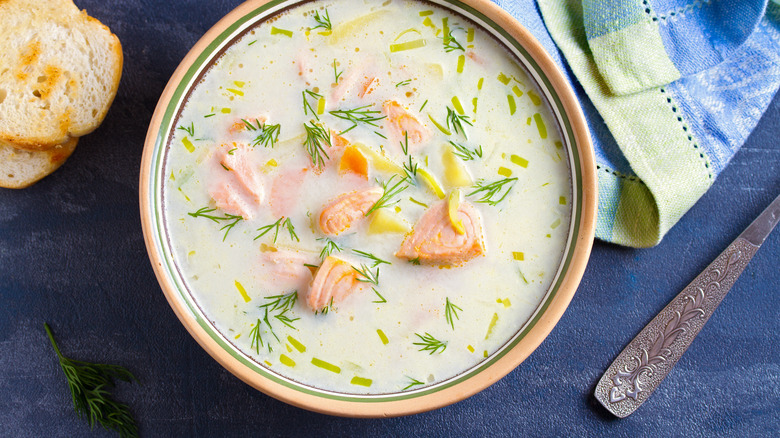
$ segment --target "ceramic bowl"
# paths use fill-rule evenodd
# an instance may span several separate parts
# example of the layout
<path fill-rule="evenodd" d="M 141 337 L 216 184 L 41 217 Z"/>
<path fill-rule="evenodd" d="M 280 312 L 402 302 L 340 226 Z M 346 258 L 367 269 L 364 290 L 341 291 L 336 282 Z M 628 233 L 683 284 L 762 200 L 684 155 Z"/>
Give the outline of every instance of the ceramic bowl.
<path fill-rule="evenodd" d="M 530 33 L 508 14 L 488 0 L 437 0 L 436 4 L 469 18 L 504 44 L 537 83 L 557 120 L 571 170 L 572 208 L 568 239 L 558 272 L 547 292 L 531 317 L 517 328 L 517 332 L 503 347 L 473 367 L 443 382 L 417 391 L 375 395 L 360 395 L 325 391 L 297 383 L 277 373 L 271 368 L 240 351 L 206 317 L 189 291 L 172 254 L 163 205 L 163 187 L 166 177 L 165 161 L 185 96 L 201 74 L 227 46 L 255 24 L 280 11 L 304 2 L 292 0 L 250 0 L 233 10 L 204 35 L 184 58 L 164 90 L 150 124 L 144 147 L 140 178 L 140 206 L 143 229 L 149 256 L 162 290 L 178 318 L 199 344 L 219 363 L 246 383 L 271 396 L 293 405 L 318 412 L 342 416 L 373 417 L 405 415 L 438 408 L 459 401 L 486 388 L 510 372 L 534 351 L 551 331 L 566 309 L 580 282 L 590 253 L 594 234 L 597 196 L 594 157 L 585 120 L 574 93 L 552 60 Z"/>

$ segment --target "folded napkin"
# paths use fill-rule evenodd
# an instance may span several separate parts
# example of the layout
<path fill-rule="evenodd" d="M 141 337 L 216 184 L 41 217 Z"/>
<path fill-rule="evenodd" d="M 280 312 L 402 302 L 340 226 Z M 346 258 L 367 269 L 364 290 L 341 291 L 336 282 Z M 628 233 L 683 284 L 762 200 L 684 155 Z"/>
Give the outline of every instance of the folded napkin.
<path fill-rule="evenodd" d="M 596 152 L 599 184 L 599 203 L 596 236 L 603 240 L 633 247 L 648 247 L 659 243 L 664 235 L 703 194 L 748 137 L 780 86 L 780 4 L 760 0 L 538 0 L 538 5 L 532 0 L 493 0 L 533 33 L 562 69 L 578 95 L 588 122 Z"/>

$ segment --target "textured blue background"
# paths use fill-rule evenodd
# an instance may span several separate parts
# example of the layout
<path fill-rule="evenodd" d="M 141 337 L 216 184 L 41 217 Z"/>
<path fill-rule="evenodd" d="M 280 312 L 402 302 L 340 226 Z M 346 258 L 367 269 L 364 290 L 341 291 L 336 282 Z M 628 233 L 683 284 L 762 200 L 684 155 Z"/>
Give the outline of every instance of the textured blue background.
<path fill-rule="evenodd" d="M 711 189 L 654 249 L 634 250 L 596 242 L 585 277 L 567 312 L 548 338 L 521 366 L 484 392 L 444 409 L 403 418 L 368 420 L 329 417 L 291 407 L 259 393 L 224 370 L 201 349 L 178 322 L 160 290 L 146 256 L 138 210 L 138 171 L 147 125 L 164 85 L 180 60 L 202 34 L 240 1 L 129 0 L 118 6 L 95 0 L 82 0 L 77 3 L 112 28 L 124 44 L 125 73 L 115 103 L 101 128 L 81 141 L 74 155 L 60 170 L 31 188 L 18 191 L 0 189 L 0 436 L 39 437 L 109 436 L 76 419 L 65 381 L 42 327 L 45 320 L 53 326 L 63 352 L 77 359 L 122 364 L 135 373 L 141 384 L 119 385 L 116 397 L 130 405 L 144 436 L 601 436 L 778 436 L 780 432 L 780 307 L 780 229 L 770 237 L 670 376 L 638 412 L 620 421 L 606 413 L 591 395 L 598 378 L 629 340 L 715 257 L 780 191 L 780 97 L 776 97 L 755 131 Z"/>

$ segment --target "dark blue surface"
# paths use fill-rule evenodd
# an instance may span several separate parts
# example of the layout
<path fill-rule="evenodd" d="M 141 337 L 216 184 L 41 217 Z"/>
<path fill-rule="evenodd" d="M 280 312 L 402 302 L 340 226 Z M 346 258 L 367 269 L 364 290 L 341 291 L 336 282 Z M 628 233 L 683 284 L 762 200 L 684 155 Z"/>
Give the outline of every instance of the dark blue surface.
<path fill-rule="evenodd" d="M 116 397 L 130 405 L 144 436 L 595 436 L 776 436 L 780 435 L 780 315 L 780 229 L 770 236 L 694 343 L 664 383 L 638 411 L 622 421 L 610 416 L 592 397 L 593 387 L 612 360 L 640 329 L 727 246 L 780 191 L 780 97 L 776 97 L 752 136 L 712 187 L 654 249 L 634 250 L 596 242 L 585 277 L 567 312 L 544 343 L 522 365 L 492 387 L 464 401 L 436 411 L 402 418 L 366 420 L 329 417 L 288 406 L 256 391 L 225 371 L 198 346 L 178 321 L 159 288 L 146 255 L 138 211 L 138 176 L 144 136 L 156 102 L 174 68 L 200 36 L 239 1 L 131 0 L 118 7 L 95 0 L 77 2 L 113 29 L 124 44 L 125 68 L 119 94 L 102 127 L 82 140 L 72 158 L 59 170 L 31 188 L 19 191 L 0 189 L 0 436 L 109 436 L 75 417 L 65 380 L 43 330 L 43 322 L 50 322 L 65 354 L 78 359 L 121 364 L 136 374 L 141 384 L 120 384 Z"/>

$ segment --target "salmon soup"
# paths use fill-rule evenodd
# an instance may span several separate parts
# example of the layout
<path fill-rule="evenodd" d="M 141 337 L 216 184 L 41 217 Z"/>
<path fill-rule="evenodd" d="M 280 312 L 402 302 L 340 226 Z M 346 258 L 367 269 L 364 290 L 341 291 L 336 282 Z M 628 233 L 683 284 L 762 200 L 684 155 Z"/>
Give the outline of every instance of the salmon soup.
<path fill-rule="evenodd" d="M 547 100 L 519 61 L 486 31 L 463 17 L 429 3 L 394 0 L 310 1 L 243 30 L 196 79 L 174 121 L 164 165 L 164 213 L 173 259 L 198 308 L 228 343 L 276 376 L 322 390 L 348 394 L 384 394 L 415 391 L 446 382 L 493 357 L 522 331 L 556 280 L 571 231 L 572 187 L 569 157 Z"/>

